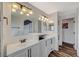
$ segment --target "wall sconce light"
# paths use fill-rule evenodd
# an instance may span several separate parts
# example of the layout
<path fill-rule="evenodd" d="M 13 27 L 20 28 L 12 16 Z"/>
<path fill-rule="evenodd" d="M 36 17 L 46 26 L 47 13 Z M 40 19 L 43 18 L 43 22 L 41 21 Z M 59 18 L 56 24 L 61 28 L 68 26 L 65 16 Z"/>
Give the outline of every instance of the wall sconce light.
<path fill-rule="evenodd" d="M 40 16 L 39 19 L 40 21 L 47 22 L 48 21 L 48 17 L 44 16 Z"/>
<path fill-rule="evenodd" d="M 8 25 L 8 18 L 7 17 L 3 17 L 3 20 L 6 20 L 6 24 Z"/>
<path fill-rule="evenodd" d="M 49 20 L 48 17 L 44 16 L 40 16 L 39 19 L 40 21 L 45 22 L 51 24 L 55 23 L 52 21 L 54 20 Z"/>

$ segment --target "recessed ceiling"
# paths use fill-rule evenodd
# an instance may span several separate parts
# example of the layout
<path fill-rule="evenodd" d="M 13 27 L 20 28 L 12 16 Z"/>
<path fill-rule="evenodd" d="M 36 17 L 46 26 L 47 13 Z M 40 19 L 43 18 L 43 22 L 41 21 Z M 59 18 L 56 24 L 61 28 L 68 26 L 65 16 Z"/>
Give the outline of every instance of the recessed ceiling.
<path fill-rule="evenodd" d="M 29 2 L 29 3 L 39 9 L 48 14 L 50 14 L 57 11 L 66 11 L 66 10 L 75 8 L 79 7 L 79 2 Z"/>

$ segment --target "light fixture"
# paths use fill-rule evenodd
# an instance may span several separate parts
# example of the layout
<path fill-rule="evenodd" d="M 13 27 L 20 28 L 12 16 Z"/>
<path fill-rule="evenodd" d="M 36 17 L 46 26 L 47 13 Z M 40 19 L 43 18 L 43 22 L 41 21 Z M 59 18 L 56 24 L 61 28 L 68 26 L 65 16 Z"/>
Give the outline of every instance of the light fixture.
<path fill-rule="evenodd" d="M 8 25 L 8 18 L 7 17 L 3 17 L 3 18 L 6 22 L 6 25 Z"/>
<path fill-rule="evenodd" d="M 13 3 L 12 6 L 12 12 L 16 12 L 18 10 L 19 13 L 22 14 L 26 14 L 28 16 L 32 15 L 33 13 L 32 9 L 25 6 L 19 3 Z"/>
<path fill-rule="evenodd" d="M 22 7 L 22 11 L 25 11 L 23 12 L 27 11 L 27 8 L 26 7 Z"/>
<path fill-rule="evenodd" d="M 13 8 L 16 8 L 17 10 L 18 6 L 19 5 L 14 4 L 13 3 Z"/>
<path fill-rule="evenodd" d="M 44 22 L 48 22 L 48 17 L 44 16 L 40 16 L 39 19 L 39 20 Z"/>
<path fill-rule="evenodd" d="M 12 6 L 12 8 L 16 9 L 16 10 L 20 8 L 20 5 L 16 3 L 13 3 Z"/>
<path fill-rule="evenodd" d="M 47 20 L 48 22 L 48 19 Z"/>
<path fill-rule="evenodd" d="M 44 16 L 42 16 L 42 19 L 44 19 Z"/>
<path fill-rule="evenodd" d="M 44 19 L 47 20 L 47 18 Z"/>

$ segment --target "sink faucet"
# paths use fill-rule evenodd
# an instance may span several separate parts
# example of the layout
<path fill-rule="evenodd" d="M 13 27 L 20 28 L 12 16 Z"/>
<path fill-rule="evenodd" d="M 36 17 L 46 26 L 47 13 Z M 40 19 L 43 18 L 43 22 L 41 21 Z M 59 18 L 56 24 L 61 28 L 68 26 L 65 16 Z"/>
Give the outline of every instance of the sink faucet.
<path fill-rule="evenodd" d="M 25 43 L 26 41 L 26 39 L 18 40 L 22 43 Z"/>

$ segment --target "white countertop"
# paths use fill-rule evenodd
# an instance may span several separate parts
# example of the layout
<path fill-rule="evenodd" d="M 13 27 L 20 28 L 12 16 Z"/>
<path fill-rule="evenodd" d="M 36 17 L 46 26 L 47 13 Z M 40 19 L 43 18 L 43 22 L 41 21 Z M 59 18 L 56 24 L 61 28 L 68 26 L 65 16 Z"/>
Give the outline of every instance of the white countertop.
<path fill-rule="evenodd" d="M 25 43 L 19 43 L 21 42 L 16 43 L 18 42 L 11 44 L 7 45 L 6 49 L 7 53 L 5 54 L 9 55 L 17 51 L 21 50 L 25 48 L 27 48 L 38 43 L 42 41 L 47 40 L 50 38 L 54 37 L 54 35 L 50 36 L 49 34 L 45 39 L 39 41 L 38 38 L 36 41 L 35 39 L 29 40 L 27 42 L 27 39 Z M 35 36 L 37 34 L 36 32 Z"/>
<path fill-rule="evenodd" d="M 27 48 L 40 42 L 38 41 L 33 41 L 35 40 L 24 43 L 18 43 L 12 44 L 7 46 L 7 55 L 9 55 L 17 51 L 21 50 L 25 48 Z"/>

